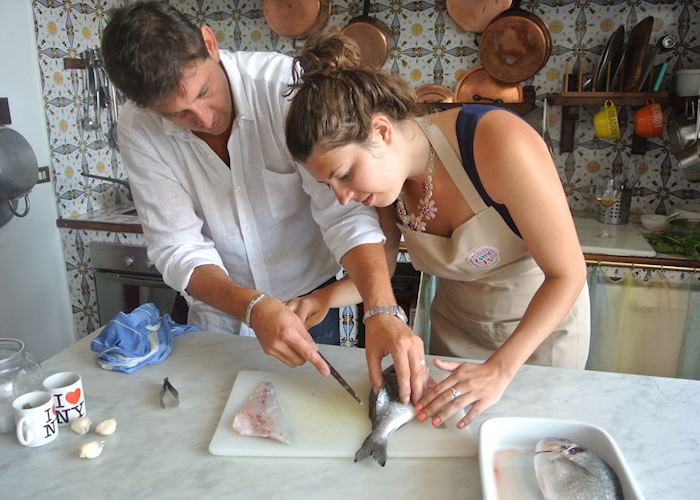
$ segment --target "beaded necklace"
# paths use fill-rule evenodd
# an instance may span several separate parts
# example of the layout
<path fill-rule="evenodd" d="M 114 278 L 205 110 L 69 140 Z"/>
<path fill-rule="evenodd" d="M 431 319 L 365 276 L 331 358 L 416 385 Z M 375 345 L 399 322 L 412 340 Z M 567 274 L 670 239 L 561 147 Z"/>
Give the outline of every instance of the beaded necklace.
<path fill-rule="evenodd" d="M 404 225 L 415 231 L 420 232 L 426 231 L 426 222 L 436 217 L 438 209 L 432 197 L 433 189 L 432 177 L 435 152 L 431 145 L 427 174 L 425 179 L 422 184 L 422 191 L 425 196 L 418 201 L 418 215 L 407 211 L 403 200 L 404 196 L 403 190 L 396 202 L 395 209 L 397 215 Z"/>

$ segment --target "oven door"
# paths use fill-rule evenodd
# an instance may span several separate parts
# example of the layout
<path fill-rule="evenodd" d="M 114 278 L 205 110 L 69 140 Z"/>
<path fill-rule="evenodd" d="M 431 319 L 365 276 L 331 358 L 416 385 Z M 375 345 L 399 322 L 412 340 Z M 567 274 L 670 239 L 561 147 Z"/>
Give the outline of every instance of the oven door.
<path fill-rule="evenodd" d="M 157 306 L 161 314 L 169 313 L 173 316 L 173 312 L 184 300 L 177 292 L 169 287 L 157 276 L 151 276 L 114 272 L 96 269 L 94 273 L 96 288 L 98 311 L 101 325 L 108 323 L 119 312 L 129 313 L 141 304 L 152 302 Z M 177 321 L 181 318 L 172 317 Z"/>

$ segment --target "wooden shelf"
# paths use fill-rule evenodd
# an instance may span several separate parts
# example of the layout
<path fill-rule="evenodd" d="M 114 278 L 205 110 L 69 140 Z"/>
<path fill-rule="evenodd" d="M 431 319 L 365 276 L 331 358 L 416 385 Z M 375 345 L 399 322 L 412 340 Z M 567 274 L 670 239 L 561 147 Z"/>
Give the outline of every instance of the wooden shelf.
<path fill-rule="evenodd" d="M 579 114 L 576 108 L 581 107 L 603 106 L 606 100 L 612 100 L 616 106 L 643 106 L 649 98 L 662 105 L 673 106 L 683 106 L 689 102 L 695 102 L 700 96 L 690 96 L 684 97 L 672 96 L 667 92 L 582 92 L 569 91 L 556 94 L 546 94 L 547 104 L 562 106 L 562 120 L 560 138 L 560 153 L 573 152 L 575 129 Z M 631 153 L 643 155 L 648 150 L 648 143 L 647 138 L 633 134 L 631 148 Z"/>
<path fill-rule="evenodd" d="M 88 67 L 88 60 L 81 58 L 64 58 L 64 69 L 82 69 Z"/>
<path fill-rule="evenodd" d="M 523 86 L 523 101 L 518 103 L 504 103 L 482 102 L 464 102 L 444 103 L 440 102 L 426 103 L 431 111 L 438 111 L 460 106 L 467 104 L 486 105 L 492 105 L 506 108 L 522 116 L 535 109 L 535 91 L 534 86 Z"/>

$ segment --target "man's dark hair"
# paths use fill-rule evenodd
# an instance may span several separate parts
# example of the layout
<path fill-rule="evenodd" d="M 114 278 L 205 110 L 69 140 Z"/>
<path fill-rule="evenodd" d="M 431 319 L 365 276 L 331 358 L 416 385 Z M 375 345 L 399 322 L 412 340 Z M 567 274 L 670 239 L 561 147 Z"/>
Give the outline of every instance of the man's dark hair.
<path fill-rule="evenodd" d="M 147 107 L 158 104 L 160 100 L 170 97 L 178 90 L 184 71 L 193 63 L 206 59 L 209 55 L 200 30 L 180 12 L 166 2 L 160 0 L 139 2 L 123 8 L 116 9 L 111 12 L 111 18 L 102 34 L 102 54 L 106 71 L 114 84 L 130 99 L 140 106 Z"/>

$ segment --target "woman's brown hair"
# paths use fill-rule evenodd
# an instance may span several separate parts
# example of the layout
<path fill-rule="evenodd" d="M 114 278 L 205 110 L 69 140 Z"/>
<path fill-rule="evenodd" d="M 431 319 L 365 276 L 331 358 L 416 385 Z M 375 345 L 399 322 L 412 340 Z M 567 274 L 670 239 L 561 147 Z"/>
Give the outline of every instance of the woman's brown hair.
<path fill-rule="evenodd" d="M 361 64 L 359 47 L 352 39 L 340 33 L 325 32 L 309 37 L 295 60 L 292 84 L 288 95 L 294 95 L 286 120 L 286 140 L 288 149 L 295 160 L 305 162 L 317 145 L 326 150 L 353 143 L 365 144 L 370 137 L 370 125 L 372 116 L 376 113 L 382 113 L 392 120 L 399 121 L 424 114 L 424 108 L 416 99 L 414 90 L 400 77 L 381 71 L 376 71 Z"/>

